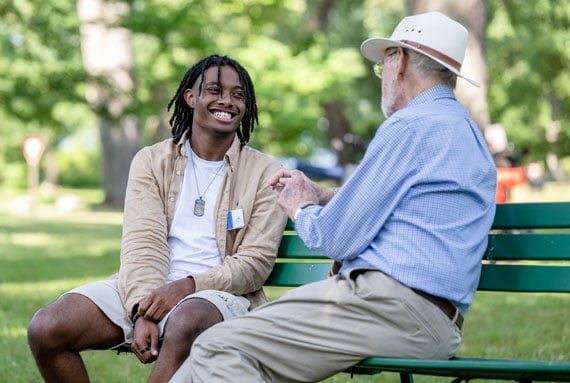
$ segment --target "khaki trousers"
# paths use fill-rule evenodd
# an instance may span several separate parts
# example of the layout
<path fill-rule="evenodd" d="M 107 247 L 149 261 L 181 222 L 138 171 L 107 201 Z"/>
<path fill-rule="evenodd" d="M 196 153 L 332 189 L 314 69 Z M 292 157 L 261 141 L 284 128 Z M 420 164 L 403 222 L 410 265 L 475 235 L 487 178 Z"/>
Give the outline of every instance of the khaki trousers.
<path fill-rule="evenodd" d="M 342 274 L 291 290 L 281 298 L 265 305 L 245 315 L 217 324 L 200 335 L 193 345 L 190 356 L 173 377 L 171 382 L 245 382 L 317 382 L 349 367 L 370 356 L 448 359 L 456 354 L 461 342 L 461 332 L 449 318 L 437 307 L 408 288 L 380 272 L 371 270 L 364 273 L 353 273 L 349 270 Z"/>

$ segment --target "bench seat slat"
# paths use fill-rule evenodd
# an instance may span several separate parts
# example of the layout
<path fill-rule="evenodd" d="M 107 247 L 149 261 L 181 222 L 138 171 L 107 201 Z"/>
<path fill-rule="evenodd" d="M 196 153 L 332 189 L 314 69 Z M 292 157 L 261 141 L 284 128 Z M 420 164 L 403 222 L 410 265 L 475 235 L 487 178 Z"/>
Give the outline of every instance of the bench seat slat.
<path fill-rule="evenodd" d="M 570 362 L 547 362 L 527 360 L 468 358 L 459 357 L 449 360 L 415 359 L 383 358 L 373 357 L 366 360 L 346 371 L 350 373 L 365 374 L 375 374 L 383 371 L 390 372 L 410 373 L 454 377 L 489 379 L 529 380 L 542 381 L 570 381 Z"/>

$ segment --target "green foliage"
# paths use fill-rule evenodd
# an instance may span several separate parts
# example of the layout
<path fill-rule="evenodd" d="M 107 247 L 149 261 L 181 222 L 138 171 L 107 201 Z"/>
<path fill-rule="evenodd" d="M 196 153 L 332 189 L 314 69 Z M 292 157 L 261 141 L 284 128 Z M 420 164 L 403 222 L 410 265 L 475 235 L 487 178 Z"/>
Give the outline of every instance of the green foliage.
<path fill-rule="evenodd" d="M 327 16 L 329 21 L 323 26 L 318 19 L 319 3 L 300 1 L 276 1 L 254 0 L 237 2 L 217 0 L 211 1 L 174 2 L 163 0 L 156 0 L 149 2 L 131 1 L 131 14 L 123 22 L 132 32 L 138 66 L 137 75 L 139 110 L 145 125 L 149 127 L 162 119 L 159 115 L 176 89 L 181 77 L 188 67 L 200 58 L 211 53 L 227 54 L 238 59 L 248 70 L 254 79 L 260 113 L 260 128 L 254 133 L 252 145 L 274 154 L 309 157 L 315 148 L 329 146 L 326 126 L 321 123 L 324 114 L 322 106 L 331 100 L 340 99 L 346 103 L 346 111 L 357 132 L 370 136 L 378 124 L 379 114 L 368 119 L 362 118 L 364 109 L 369 110 L 367 97 L 358 97 L 358 92 L 354 92 L 354 83 L 368 72 L 357 48 L 366 35 L 362 24 L 362 8 L 343 2 L 337 3 Z M 366 89 L 373 86 L 378 98 L 379 82 L 375 81 L 371 86 L 370 81 L 362 83 Z M 347 93 L 357 96 L 347 98 Z"/>
<path fill-rule="evenodd" d="M 11 188 L 22 188 L 22 189 L 27 187 L 27 169 L 26 164 L 20 161 L 18 162 L 9 162 L 1 164 L 2 172 L 0 175 L 0 183 L 6 187 Z"/>
<path fill-rule="evenodd" d="M 76 91 L 77 87 L 85 78 L 82 68 L 78 33 L 79 25 L 73 2 L 58 0 L 47 2 L 34 2 L 27 0 L 5 0 L 0 7 L 3 21 L 0 28 L 0 32 L 3 55 L 0 59 L 0 94 L 2 98 L 2 109 L 4 113 L 24 121 L 32 122 L 32 129 L 61 132 L 66 123 L 65 119 L 53 114 L 54 109 L 62 102 L 74 102 L 83 103 L 84 96 Z"/>
<path fill-rule="evenodd" d="M 100 157 L 100 152 L 93 150 L 89 151 L 82 149 L 76 149 L 72 151 L 62 151 L 58 152 L 57 159 L 58 168 L 60 169 L 58 180 L 60 185 L 64 187 L 77 188 L 97 188 L 101 183 L 101 175 L 99 171 Z"/>
<path fill-rule="evenodd" d="M 570 153 L 570 81 L 569 71 L 570 53 L 568 46 L 570 39 L 570 5 L 554 0 L 538 0 L 522 4 L 515 0 L 502 0 L 491 2 L 492 21 L 488 29 L 489 102 L 493 122 L 500 122 L 505 126 L 509 139 L 514 142 L 517 148 L 530 150 L 526 161 L 541 160 L 548 151 L 567 157 Z M 560 133 L 553 132 L 553 121 L 560 121 Z"/>
<path fill-rule="evenodd" d="M 55 0 L 47 2 L 38 2 L 27 0 L 6 0 L 0 3 L 0 45 L 3 53 L 0 57 L 0 117 L 3 122 L 0 126 L 0 164 L 5 164 L 10 171 L 4 171 L 0 177 L 0 184 L 7 186 L 26 186 L 25 164 L 20 145 L 28 134 L 40 134 L 48 140 L 46 151 L 53 150 L 57 142 L 80 127 L 85 127 L 94 121 L 93 116 L 85 104 L 84 87 L 85 75 L 82 67 L 79 37 L 79 23 L 74 3 L 66 0 Z M 23 177 L 20 169 L 24 169 Z"/>
<path fill-rule="evenodd" d="M 134 112 L 142 123 L 145 145 L 169 135 L 167 104 L 188 67 L 204 56 L 213 53 L 227 54 L 241 61 L 253 77 L 257 91 L 261 125 L 253 136 L 252 145 L 275 155 L 309 157 L 317 149 L 330 147 L 330 133 L 323 106 L 336 101 L 350 124 L 350 132 L 366 140 L 372 137 L 383 118 L 380 108 L 380 82 L 373 76 L 369 63 L 358 53 L 361 42 L 368 37 L 388 35 L 406 11 L 406 1 L 366 0 L 358 3 L 347 1 L 267 0 L 125 0 L 131 11 L 118 23 L 131 31 L 135 68 Z M 96 129 L 95 117 L 86 101 L 86 79 L 80 49 L 80 26 L 75 1 L 57 0 L 42 2 L 27 0 L 4 0 L 0 5 L 0 112 L 0 165 L 23 162 L 20 146 L 26 134 L 43 134 L 48 140 L 48 149 L 56 150 L 59 141 L 81 129 Z M 487 48 L 489 73 L 489 104 L 492 121 L 502 123 L 518 149 L 529 149 L 527 160 L 542 159 L 548 150 L 563 156 L 570 154 L 569 100 L 570 94 L 569 57 L 570 5 L 554 0 L 539 0 L 527 3 L 516 0 L 494 0 L 488 2 L 489 20 Z M 553 120 L 560 120 L 560 131 L 550 142 L 546 137 Z M 14 182 L 10 175 L 1 174 L 0 182 Z M 60 169 L 62 175 L 70 172 Z"/>

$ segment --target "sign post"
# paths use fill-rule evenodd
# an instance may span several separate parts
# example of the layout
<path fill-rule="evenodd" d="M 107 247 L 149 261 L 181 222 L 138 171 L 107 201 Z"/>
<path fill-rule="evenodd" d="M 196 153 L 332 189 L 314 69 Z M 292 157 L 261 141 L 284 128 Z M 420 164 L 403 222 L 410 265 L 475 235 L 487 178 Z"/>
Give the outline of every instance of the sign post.
<path fill-rule="evenodd" d="M 36 135 L 30 135 L 25 138 L 22 145 L 23 153 L 28 165 L 28 192 L 33 201 L 31 203 L 35 206 L 40 175 L 39 168 L 39 163 L 45 149 L 46 141 L 42 136 Z"/>

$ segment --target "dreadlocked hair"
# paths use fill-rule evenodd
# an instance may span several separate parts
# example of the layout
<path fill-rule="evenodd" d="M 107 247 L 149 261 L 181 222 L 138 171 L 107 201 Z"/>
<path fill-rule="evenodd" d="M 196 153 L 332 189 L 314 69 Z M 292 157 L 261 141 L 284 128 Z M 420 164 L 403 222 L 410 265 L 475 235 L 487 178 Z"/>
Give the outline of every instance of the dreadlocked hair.
<path fill-rule="evenodd" d="M 245 91 L 245 112 L 237 132 L 242 147 L 247 144 L 254 128 L 258 123 L 258 113 L 253 83 L 247 71 L 236 61 L 226 56 L 212 55 L 203 59 L 190 68 L 183 77 L 174 97 L 170 101 L 167 107 L 168 111 L 174 106 L 173 114 L 169 120 L 173 137 L 175 143 L 178 143 L 186 130 L 190 131 L 188 135 L 190 138 L 192 131 L 193 109 L 189 107 L 185 101 L 184 96 L 185 91 L 193 86 L 197 79 L 201 77 L 199 88 L 201 93 L 204 79 L 204 72 L 209 68 L 214 66 L 218 67 L 218 80 L 221 84 L 221 72 L 220 67 L 225 66 L 229 66 L 236 70 L 242 85 Z"/>

